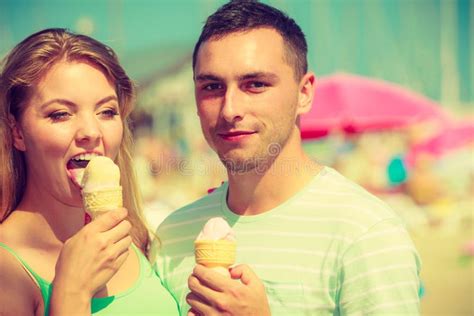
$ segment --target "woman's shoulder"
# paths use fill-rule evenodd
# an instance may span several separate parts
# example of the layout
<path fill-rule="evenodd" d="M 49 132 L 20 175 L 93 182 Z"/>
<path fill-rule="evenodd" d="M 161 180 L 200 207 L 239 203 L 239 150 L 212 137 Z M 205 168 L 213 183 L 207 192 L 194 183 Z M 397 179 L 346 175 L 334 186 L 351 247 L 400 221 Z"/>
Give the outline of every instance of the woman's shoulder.
<path fill-rule="evenodd" d="M 42 315 L 43 303 L 42 295 L 37 281 L 31 268 L 28 259 L 35 256 L 35 254 L 25 256 L 25 249 L 34 249 L 33 241 L 36 240 L 33 227 L 34 220 L 28 212 L 16 211 L 11 213 L 9 217 L 0 224 L 0 260 L 1 264 L 0 271 L 0 305 L 4 305 L 9 314 L 16 315 Z"/>
<path fill-rule="evenodd" d="M 0 261 L 1 265 L 0 272 L 0 304 L 10 315 L 36 315 L 39 307 L 42 306 L 41 292 L 29 275 L 21 260 L 11 247 L 7 244 L 7 240 L 3 238 L 0 242 Z"/>

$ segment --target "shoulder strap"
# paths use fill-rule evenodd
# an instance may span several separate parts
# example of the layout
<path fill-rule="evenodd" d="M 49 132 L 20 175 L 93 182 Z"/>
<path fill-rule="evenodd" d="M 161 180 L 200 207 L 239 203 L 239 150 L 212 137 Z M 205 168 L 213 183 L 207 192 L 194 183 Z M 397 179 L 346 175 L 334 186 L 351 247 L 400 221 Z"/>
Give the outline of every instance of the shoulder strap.
<path fill-rule="evenodd" d="M 0 243 L 0 248 L 4 249 L 16 258 L 17 260 L 33 281 L 38 287 L 41 290 L 40 284 L 39 284 L 38 280 L 41 279 L 29 266 L 15 251 L 5 244 L 1 242 Z"/>

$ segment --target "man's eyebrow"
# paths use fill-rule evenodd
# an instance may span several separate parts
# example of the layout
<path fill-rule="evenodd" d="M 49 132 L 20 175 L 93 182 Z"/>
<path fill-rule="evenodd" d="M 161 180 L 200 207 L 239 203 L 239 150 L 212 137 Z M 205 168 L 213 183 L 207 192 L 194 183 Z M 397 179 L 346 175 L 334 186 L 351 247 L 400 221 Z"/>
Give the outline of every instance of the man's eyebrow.
<path fill-rule="evenodd" d="M 201 75 L 197 75 L 195 78 L 196 81 L 221 81 L 221 77 L 220 79 L 218 76 L 211 74 L 199 74 Z"/>
<path fill-rule="evenodd" d="M 276 74 L 269 72 L 252 72 L 254 73 L 249 73 L 239 76 L 239 79 L 240 81 L 252 79 L 259 79 L 274 80 L 278 80 L 278 76 Z"/>
<path fill-rule="evenodd" d="M 252 79 L 261 79 L 274 80 L 278 80 L 278 76 L 275 74 L 271 72 L 254 72 L 250 73 L 246 73 L 238 76 L 238 80 L 240 81 Z M 198 81 L 221 81 L 223 80 L 219 77 L 215 75 L 211 74 L 201 74 L 197 76 L 196 76 L 195 80 Z"/>

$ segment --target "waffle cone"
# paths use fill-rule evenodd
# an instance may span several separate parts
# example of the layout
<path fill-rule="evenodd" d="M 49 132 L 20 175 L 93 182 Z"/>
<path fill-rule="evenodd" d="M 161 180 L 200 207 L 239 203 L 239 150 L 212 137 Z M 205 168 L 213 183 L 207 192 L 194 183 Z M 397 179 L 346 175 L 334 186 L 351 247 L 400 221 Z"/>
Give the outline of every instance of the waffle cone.
<path fill-rule="evenodd" d="M 122 187 L 121 186 L 114 188 L 88 192 L 83 192 L 83 202 L 85 211 L 89 213 L 93 219 L 94 218 L 107 211 L 122 207 L 123 203 L 122 194 Z"/>
<path fill-rule="evenodd" d="M 195 248 L 195 259 L 198 264 L 204 265 L 208 267 L 228 267 L 235 263 L 236 243 L 231 241 L 225 240 L 199 240 L 194 242 Z"/>

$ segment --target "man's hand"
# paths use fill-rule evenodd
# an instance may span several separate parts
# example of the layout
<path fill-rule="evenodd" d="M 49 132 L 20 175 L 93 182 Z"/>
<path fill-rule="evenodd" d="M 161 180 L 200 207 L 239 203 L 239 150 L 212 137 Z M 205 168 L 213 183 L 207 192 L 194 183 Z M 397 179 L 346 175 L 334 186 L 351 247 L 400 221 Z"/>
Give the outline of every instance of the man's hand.
<path fill-rule="evenodd" d="M 260 316 L 271 315 L 265 291 L 264 285 L 254 272 L 246 265 L 239 265 L 230 269 L 231 279 L 201 265 L 197 265 L 188 280 L 188 286 L 191 291 L 186 298 L 188 304 L 192 307 L 187 316 L 204 315 L 202 316 L 219 315 L 253 315 Z"/>

